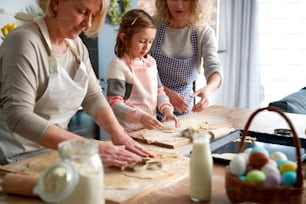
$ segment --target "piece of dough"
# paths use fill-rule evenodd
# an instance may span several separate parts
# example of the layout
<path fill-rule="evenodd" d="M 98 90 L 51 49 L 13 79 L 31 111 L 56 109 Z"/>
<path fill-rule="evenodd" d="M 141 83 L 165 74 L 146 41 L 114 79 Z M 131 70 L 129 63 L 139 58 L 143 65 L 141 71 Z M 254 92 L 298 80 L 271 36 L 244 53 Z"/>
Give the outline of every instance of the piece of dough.
<path fill-rule="evenodd" d="M 155 149 L 150 149 L 148 150 L 152 152 L 155 154 L 155 158 L 150 159 L 150 162 L 153 163 L 155 162 L 160 164 L 160 168 L 155 168 L 149 169 L 151 168 L 144 169 L 140 171 L 135 172 L 133 171 L 123 171 L 123 174 L 129 177 L 131 177 L 141 179 L 152 179 L 159 178 L 161 177 L 170 175 L 171 173 L 175 173 L 179 167 L 180 168 L 183 165 L 188 165 L 188 159 L 176 153 L 172 152 L 159 151 Z"/>
<path fill-rule="evenodd" d="M 152 179 L 161 177 L 167 175 L 168 172 L 165 170 L 163 170 L 162 168 L 158 170 L 146 170 L 135 172 L 127 171 L 123 172 L 124 175 L 132 178 L 147 179 Z"/>
<path fill-rule="evenodd" d="M 39 174 L 43 172 L 47 167 L 56 162 L 58 158 L 58 153 L 55 151 L 51 151 L 53 152 L 48 153 L 43 157 L 39 157 L 30 161 L 26 164 L 27 169 L 25 169 L 26 174 L 27 173 L 34 174 Z"/>
<path fill-rule="evenodd" d="M 122 174 L 116 174 L 108 173 L 107 176 L 104 177 L 104 181 L 105 189 L 113 189 L 122 190 L 136 188 L 137 186 L 137 184 L 133 182 L 133 179 Z"/>

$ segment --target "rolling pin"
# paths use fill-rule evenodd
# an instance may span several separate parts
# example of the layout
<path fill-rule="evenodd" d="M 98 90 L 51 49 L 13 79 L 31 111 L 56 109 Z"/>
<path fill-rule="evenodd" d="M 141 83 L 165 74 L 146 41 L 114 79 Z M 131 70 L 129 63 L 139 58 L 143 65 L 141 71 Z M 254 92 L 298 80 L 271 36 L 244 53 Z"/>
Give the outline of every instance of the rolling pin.
<path fill-rule="evenodd" d="M 230 133 L 235 130 L 234 128 L 224 127 L 220 127 L 222 128 L 213 129 L 215 130 L 210 130 L 209 132 L 211 136 L 211 140 L 214 140 L 221 137 L 226 135 Z"/>
<path fill-rule="evenodd" d="M 33 190 L 37 183 L 38 183 L 39 177 L 39 176 L 28 175 L 16 173 L 7 173 L 3 178 L 2 187 L 2 191 L 5 193 L 12 194 L 29 196 L 36 197 L 38 196 L 34 194 Z"/>
<path fill-rule="evenodd" d="M 185 137 L 191 138 L 193 133 L 198 132 L 206 132 L 210 134 L 210 139 L 213 140 L 214 140 L 221 137 L 226 135 L 230 133 L 235 130 L 234 128 L 230 127 L 220 127 L 222 128 L 217 128 L 212 130 L 206 131 L 208 130 L 200 131 L 188 128 L 182 131 L 182 136 Z"/>

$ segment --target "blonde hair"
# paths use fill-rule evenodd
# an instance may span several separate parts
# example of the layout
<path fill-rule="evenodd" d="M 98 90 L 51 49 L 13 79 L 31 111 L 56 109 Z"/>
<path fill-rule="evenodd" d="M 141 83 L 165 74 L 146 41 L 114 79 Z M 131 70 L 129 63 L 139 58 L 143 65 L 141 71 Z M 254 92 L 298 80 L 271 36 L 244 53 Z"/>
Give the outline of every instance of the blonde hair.
<path fill-rule="evenodd" d="M 124 15 L 121 20 L 120 27 L 119 25 L 118 33 L 116 38 L 116 42 L 114 51 L 117 57 L 122 57 L 127 50 L 131 39 L 135 33 L 144 28 L 156 28 L 154 21 L 150 15 L 145 11 L 141 9 L 132 9 L 127 12 Z M 126 36 L 125 42 L 123 42 L 120 38 L 120 33 L 124 33 Z"/>
<path fill-rule="evenodd" d="M 205 24 L 209 23 L 210 17 L 212 10 L 212 5 L 211 0 L 190 0 L 191 2 L 191 6 L 189 18 L 189 23 L 198 28 L 205 26 Z M 168 8 L 167 1 L 168 0 L 156 0 L 155 4 L 157 13 L 157 17 L 162 21 L 167 24 L 170 25 L 172 24 L 171 19 L 171 15 Z"/>
<path fill-rule="evenodd" d="M 101 0 L 101 6 L 100 10 L 95 17 L 92 18 L 92 25 L 88 30 L 84 31 L 84 33 L 87 37 L 91 37 L 92 38 L 97 36 L 104 23 L 107 12 L 109 5 L 109 0 Z M 52 1 L 54 0 L 37 0 L 37 2 L 40 8 L 42 9 L 46 16 L 47 16 L 51 17 L 56 15 L 52 7 Z"/>

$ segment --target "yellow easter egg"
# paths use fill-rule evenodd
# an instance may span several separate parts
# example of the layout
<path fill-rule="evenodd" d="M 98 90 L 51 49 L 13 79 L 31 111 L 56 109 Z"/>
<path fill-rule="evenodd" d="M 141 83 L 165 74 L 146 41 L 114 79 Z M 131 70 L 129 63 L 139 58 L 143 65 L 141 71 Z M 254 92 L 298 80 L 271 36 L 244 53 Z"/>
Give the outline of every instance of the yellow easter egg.
<path fill-rule="evenodd" d="M 286 162 L 280 166 L 279 170 L 281 174 L 283 174 L 287 172 L 296 172 L 297 168 L 297 164 L 294 162 Z"/>

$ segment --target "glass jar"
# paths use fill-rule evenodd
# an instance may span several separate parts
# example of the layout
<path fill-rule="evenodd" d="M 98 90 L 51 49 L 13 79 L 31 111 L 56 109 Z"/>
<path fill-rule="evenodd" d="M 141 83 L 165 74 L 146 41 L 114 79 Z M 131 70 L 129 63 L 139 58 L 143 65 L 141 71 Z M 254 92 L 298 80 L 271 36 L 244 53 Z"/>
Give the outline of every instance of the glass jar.
<path fill-rule="evenodd" d="M 105 204 L 104 191 L 104 177 L 103 166 L 98 151 L 98 144 L 91 140 L 73 140 L 71 141 L 67 141 L 60 143 L 58 147 L 59 157 L 59 161 L 46 169 L 43 173 L 37 185 L 34 190 L 44 201 L 59 204 L 74 204 L 78 203 L 95 204 Z"/>
<path fill-rule="evenodd" d="M 195 202 L 209 201 L 211 197 L 211 190 L 212 176 L 213 164 L 211 152 L 210 147 L 210 134 L 206 133 L 193 133 L 192 137 L 193 143 L 193 147 L 190 160 L 190 199 Z"/>

